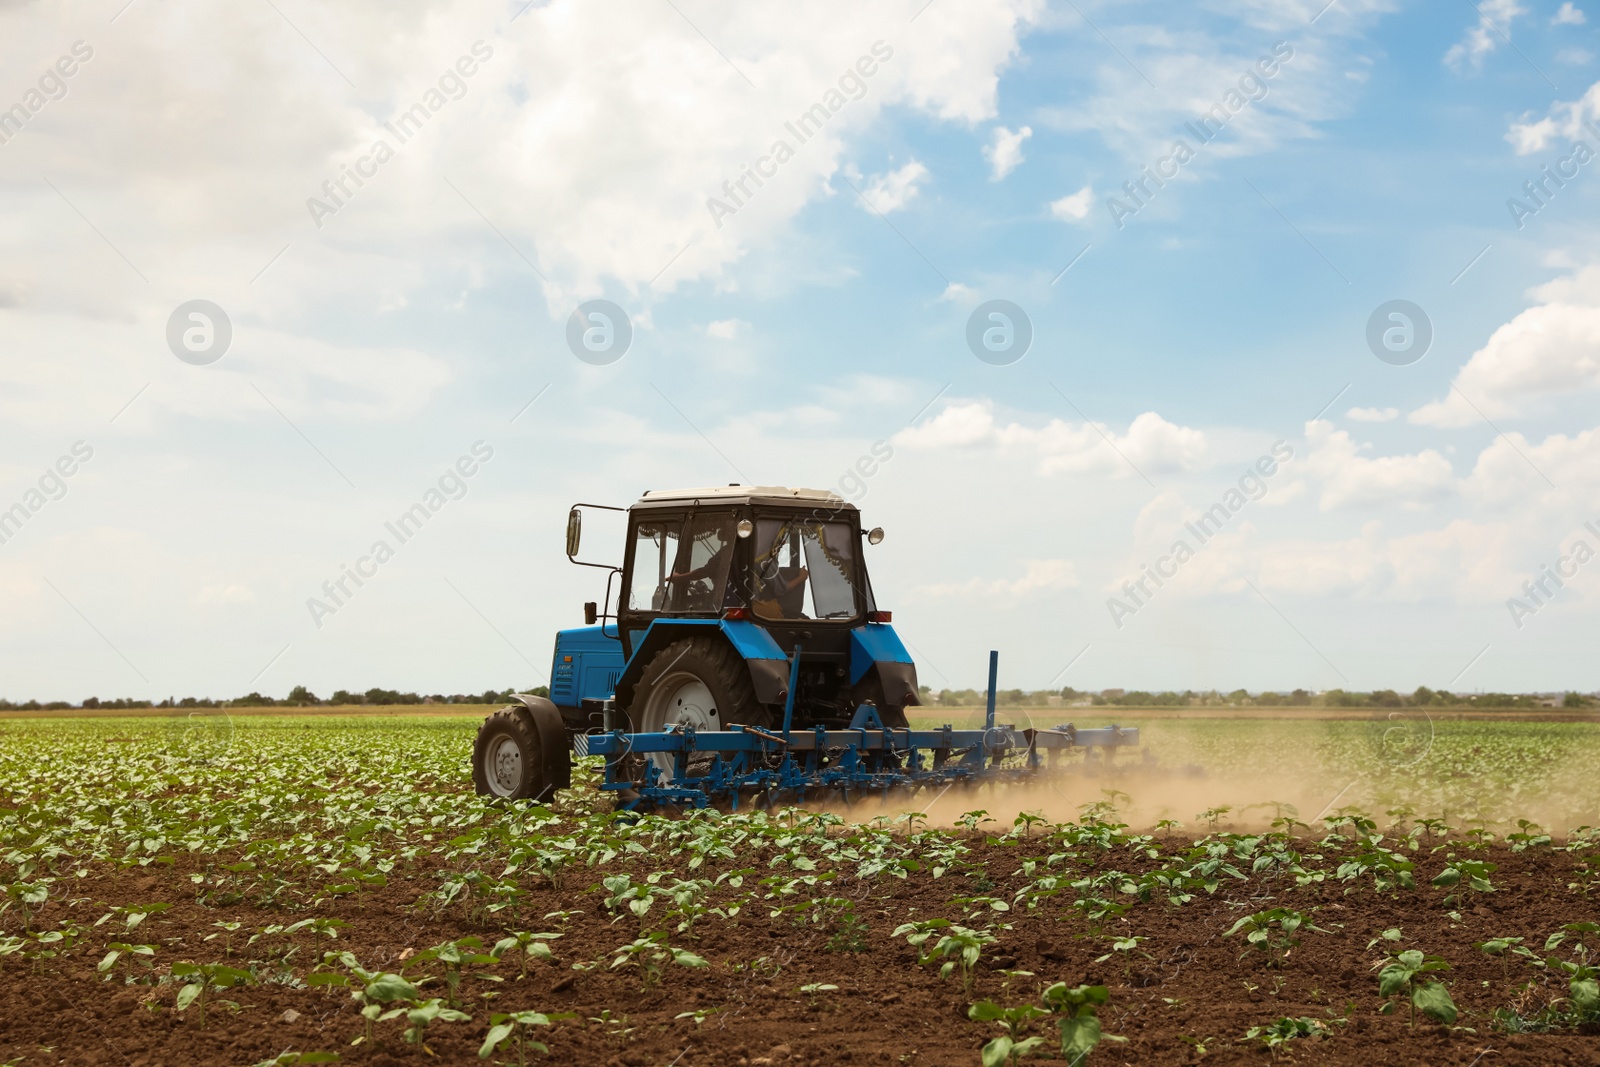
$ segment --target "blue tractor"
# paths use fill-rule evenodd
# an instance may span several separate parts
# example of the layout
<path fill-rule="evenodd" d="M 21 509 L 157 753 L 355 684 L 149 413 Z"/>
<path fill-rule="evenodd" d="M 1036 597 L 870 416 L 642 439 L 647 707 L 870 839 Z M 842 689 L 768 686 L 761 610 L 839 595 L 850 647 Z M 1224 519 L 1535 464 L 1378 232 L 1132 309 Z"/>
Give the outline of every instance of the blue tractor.
<path fill-rule="evenodd" d="M 631 808 L 737 805 L 743 800 L 803 800 L 825 791 L 860 792 L 940 784 L 989 776 L 1007 762 L 1038 768 L 1042 751 L 1137 743 L 1137 731 L 1018 730 L 993 724 L 994 657 L 985 731 L 911 731 L 905 709 L 920 703 L 915 665 L 874 596 L 863 555 L 884 538 L 882 529 L 862 530 L 858 508 L 829 491 L 736 485 L 646 493 L 627 510 L 626 548 L 621 566 L 583 562 L 579 557 L 585 511 L 625 509 L 579 504 L 569 512 L 566 546 L 569 561 L 608 570 L 605 600 L 585 605 L 586 626 L 557 633 L 549 698 L 521 695 L 483 722 L 473 750 L 473 778 L 480 795 L 543 800 L 570 784 L 571 754 L 605 756 L 604 786 Z"/>

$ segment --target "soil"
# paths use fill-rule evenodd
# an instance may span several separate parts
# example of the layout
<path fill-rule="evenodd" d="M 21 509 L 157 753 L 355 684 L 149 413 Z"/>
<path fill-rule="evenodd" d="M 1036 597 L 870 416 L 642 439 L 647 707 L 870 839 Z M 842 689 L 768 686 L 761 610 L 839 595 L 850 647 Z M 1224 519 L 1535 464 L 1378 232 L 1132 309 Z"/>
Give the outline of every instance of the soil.
<path fill-rule="evenodd" d="M 92 931 L 84 949 L 39 962 L 0 957 L 0 1064 L 251 1065 L 289 1050 L 339 1052 L 345 1064 L 474 1063 L 492 1011 L 573 1013 L 539 1034 L 552 1051 L 529 1062 L 618 1065 L 978 1064 L 980 1046 L 1000 1030 L 966 1018 L 975 999 L 1022 1004 L 1048 982 L 1105 984 L 1111 999 L 1099 1012 L 1107 1035 L 1088 1064 L 1268 1064 L 1275 1061 L 1259 1044 L 1239 1042 L 1246 1029 L 1287 1016 L 1345 1019 L 1329 1039 L 1300 1039 L 1276 1057 L 1300 1064 L 1600 1065 L 1600 1033 L 1512 1034 L 1495 1028 L 1491 1015 L 1538 974 L 1520 961 L 1489 958 L 1472 946 L 1491 937 L 1522 936 L 1535 948 L 1564 923 L 1600 918 L 1592 901 L 1568 889 L 1578 855 L 1550 849 L 1480 853 L 1499 865 L 1492 893 L 1469 893 L 1455 906 L 1421 877 L 1419 889 L 1379 894 L 1371 886 L 1230 880 L 1184 907 L 1140 903 L 1102 932 L 1145 937 L 1130 960 L 1107 959 L 1107 937 L 1090 938 L 1066 896 L 970 923 L 1010 922 L 984 951 L 970 996 L 957 973 L 945 980 L 893 931 L 901 922 L 940 916 L 966 922 L 952 898 L 986 893 L 1006 900 L 1026 880 L 1013 873 L 1033 851 L 1026 841 L 996 845 L 974 835 L 971 856 L 993 887 L 956 875 L 833 881 L 827 892 L 852 899 L 865 928 L 854 952 L 834 927 L 771 920 L 759 899 L 731 922 L 710 916 L 672 941 L 711 961 L 704 970 L 672 966 L 648 989 L 635 969 L 609 970 L 611 951 L 638 935 L 639 922 L 629 914 L 614 923 L 591 888 L 599 874 L 577 868 L 560 891 L 536 879 L 518 929 L 564 931 L 552 944 L 559 963 L 532 962 L 521 979 L 516 957 L 469 970 L 459 990 L 472 1022 L 436 1022 L 426 1030 L 426 1051 L 403 1043 L 403 1019 L 378 1024 L 376 1040 L 351 1047 L 365 1025 L 347 991 L 265 983 L 212 993 L 204 1028 L 194 1007 L 177 1014 L 172 981 L 155 982 L 177 958 L 245 966 L 267 943 L 245 946 L 251 930 L 319 914 L 350 923 L 335 940 L 305 931 L 275 941 L 295 948 L 288 965 L 302 979 L 325 950 L 350 950 L 368 968 L 396 970 L 417 951 L 473 934 L 492 944 L 511 923 L 504 915 L 474 922 L 460 904 L 437 916 L 417 901 L 439 883 L 427 864 L 393 872 L 388 885 L 300 912 L 196 903 L 190 877 L 205 861 L 189 856 L 166 868 L 95 868 L 54 898 L 37 920 L 48 927 L 70 917 L 88 927 L 111 906 L 172 901 L 127 938 L 160 946 L 156 966 L 118 964 L 110 981 L 95 972 L 105 943 L 123 936 L 119 917 Z M 1449 960 L 1448 985 L 1462 1015 L 1454 1029 L 1379 1011 L 1372 939 L 1391 926 L 1402 928 L 1403 943 Z M 1311 921 L 1328 932 L 1308 932 L 1279 968 L 1224 933 L 1243 914 L 1279 905 L 1317 911 Z M 1151 862 L 1123 850 L 1098 858 L 1099 865 L 1137 873 Z M 1535 1006 L 1562 992 L 1553 981 L 1522 995 Z M 576 909 L 564 927 L 545 913 Z M 240 922 L 231 936 L 214 924 Z M 838 988 L 800 992 L 814 982 Z M 680 1014 L 707 1011 L 703 1023 Z M 592 971 L 570 965 L 600 960 Z"/>

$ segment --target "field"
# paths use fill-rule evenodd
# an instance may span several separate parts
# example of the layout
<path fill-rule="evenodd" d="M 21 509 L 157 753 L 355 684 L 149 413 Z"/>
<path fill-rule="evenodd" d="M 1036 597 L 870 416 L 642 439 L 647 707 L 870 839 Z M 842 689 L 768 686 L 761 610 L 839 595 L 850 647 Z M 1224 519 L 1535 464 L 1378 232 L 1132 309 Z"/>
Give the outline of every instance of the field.
<path fill-rule="evenodd" d="M 1136 722 L 1161 770 L 1134 763 L 1023 792 L 947 794 L 889 807 L 622 820 L 582 786 L 547 807 L 491 805 L 471 794 L 467 762 L 477 713 L 0 718 L 0 1064 L 202 1064 L 423 1062 L 738 1065 L 825 1063 L 978 1064 L 1013 1027 L 1021 1062 L 1059 1062 L 1103 1033 L 1087 1064 L 1299 1063 L 1600 1064 L 1600 1004 L 1593 967 L 1600 952 L 1600 841 L 1580 827 L 1600 825 L 1600 725 L 1591 722 L 1143 717 Z M 1070 716 L 1054 709 L 1001 716 L 1046 725 Z"/>

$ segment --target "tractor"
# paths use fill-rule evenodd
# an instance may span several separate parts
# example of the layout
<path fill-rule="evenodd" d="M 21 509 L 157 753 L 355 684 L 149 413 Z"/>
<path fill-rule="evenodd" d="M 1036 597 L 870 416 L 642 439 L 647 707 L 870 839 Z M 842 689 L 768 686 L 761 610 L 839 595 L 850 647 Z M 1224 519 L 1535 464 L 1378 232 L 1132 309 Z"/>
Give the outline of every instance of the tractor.
<path fill-rule="evenodd" d="M 863 529 L 857 507 L 829 491 L 734 485 L 647 493 L 628 509 L 580 503 L 569 510 L 565 550 L 570 562 L 608 571 L 605 598 L 584 604 L 585 626 L 556 633 L 549 698 L 526 695 L 488 717 L 479 730 L 471 761 L 476 792 L 493 797 L 544 800 L 570 783 L 572 753 L 605 757 L 604 787 L 628 807 L 700 807 L 752 798 L 802 800 L 822 792 L 883 791 L 987 778 L 1020 753 L 1028 771 L 1041 765 L 1040 752 L 1137 744 L 1137 729 L 1022 731 L 994 724 L 995 657 L 991 655 L 990 703 L 984 731 L 912 731 L 905 710 L 920 703 L 915 665 L 873 593 L 864 559 L 866 548 L 883 542 L 882 528 Z M 585 512 L 626 512 L 626 544 L 621 566 L 579 560 Z"/>

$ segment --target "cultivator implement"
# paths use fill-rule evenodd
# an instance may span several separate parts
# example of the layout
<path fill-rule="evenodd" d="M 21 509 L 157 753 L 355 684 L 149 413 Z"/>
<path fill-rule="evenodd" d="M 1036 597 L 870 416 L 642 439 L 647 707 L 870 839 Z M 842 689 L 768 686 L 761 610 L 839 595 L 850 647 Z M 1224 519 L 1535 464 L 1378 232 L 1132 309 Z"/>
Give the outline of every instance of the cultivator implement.
<path fill-rule="evenodd" d="M 1068 771 L 1071 766 L 1110 766 L 1118 748 L 1139 745 L 1139 729 L 1116 726 L 1080 729 L 1068 723 L 1044 730 L 997 723 L 995 700 L 998 653 L 991 653 L 988 698 L 984 729 L 916 729 L 886 727 L 872 703 L 859 704 L 848 729 L 794 728 L 794 696 L 800 654 L 795 652 L 781 730 L 734 724 L 723 730 L 698 730 L 691 724 L 674 724 L 665 731 L 644 733 L 610 729 L 574 738 L 576 755 L 604 757 L 605 769 L 601 789 L 618 793 L 621 808 L 637 810 L 785 805 L 836 800 L 847 804 L 870 798 L 912 797 L 926 790 L 1021 782 Z"/>

